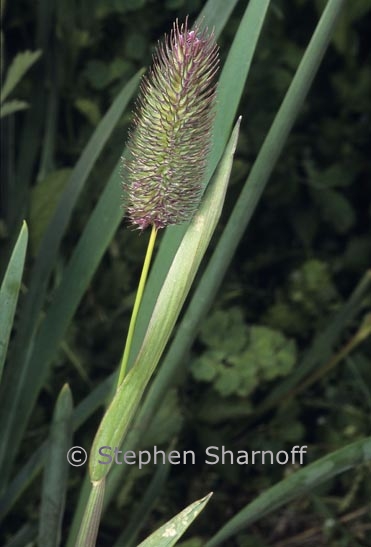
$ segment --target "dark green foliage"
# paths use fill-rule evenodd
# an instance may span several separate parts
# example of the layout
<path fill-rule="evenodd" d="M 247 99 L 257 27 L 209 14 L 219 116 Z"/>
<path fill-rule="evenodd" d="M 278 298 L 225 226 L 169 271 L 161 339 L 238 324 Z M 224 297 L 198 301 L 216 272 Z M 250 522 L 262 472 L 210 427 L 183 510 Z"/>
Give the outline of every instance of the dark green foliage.
<path fill-rule="evenodd" d="M 200 337 L 207 349 L 191 364 L 191 371 L 194 378 L 199 381 L 211 382 L 214 389 L 220 396 L 225 397 L 235 394 L 239 397 L 246 397 L 265 381 L 288 375 L 296 361 L 297 354 L 295 341 L 286 339 L 280 332 L 263 326 L 248 326 L 244 323 L 240 308 L 233 308 L 228 311 L 218 311 L 205 321 L 201 329 Z"/>
<path fill-rule="evenodd" d="M 310 259 L 299 268 L 291 272 L 284 288 L 277 291 L 274 302 L 267 311 L 265 319 L 272 326 L 297 335 L 307 336 L 311 332 L 322 325 L 324 318 L 340 304 L 340 298 L 331 278 L 327 264 L 315 259 Z"/>

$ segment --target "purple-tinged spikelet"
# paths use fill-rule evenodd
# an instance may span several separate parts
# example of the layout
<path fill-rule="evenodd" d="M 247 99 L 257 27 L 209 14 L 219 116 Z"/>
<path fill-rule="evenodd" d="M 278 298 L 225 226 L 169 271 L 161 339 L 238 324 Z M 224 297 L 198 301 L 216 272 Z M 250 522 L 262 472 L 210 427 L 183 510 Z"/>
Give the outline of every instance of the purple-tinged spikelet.
<path fill-rule="evenodd" d="M 199 205 L 202 179 L 204 175 L 211 136 L 213 113 L 216 91 L 215 76 L 219 64 L 218 51 L 213 36 L 198 30 L 188 30 L 187 19 L 181 27 L 176 20 L 170 35 L 157 47 L 149 74 L 143 79 L 135 109 L 133 126 L 129 134 L 128 157 L 124 162 L 123 185 L 127 195 L 127 214 L 132 224 L 143 230 L 150 225 L 161 228 L 171 224 L 178 224 L 190 219 Z"/>

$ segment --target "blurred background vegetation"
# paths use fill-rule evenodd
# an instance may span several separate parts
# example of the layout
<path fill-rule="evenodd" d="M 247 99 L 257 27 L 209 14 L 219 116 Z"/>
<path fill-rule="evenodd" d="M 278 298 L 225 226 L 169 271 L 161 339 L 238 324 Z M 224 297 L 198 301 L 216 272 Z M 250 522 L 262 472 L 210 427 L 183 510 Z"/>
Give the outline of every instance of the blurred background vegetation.
<path fill-rule="evenodd" d="M 322 332 L 369 268 L 371 256 L 370 149 L 371 83 L 369 37 L 371 13 L 369 0 L 348 1 L 331 44 L 298 121 L 213 306 L 184 365 L 184 370 L 143 440 L 142 446 L 166 446 L 175 439 L 177 450 L 191 449 L 200 454 L 210 444 L 237 450 L 290 450 L 293 445 L 308 445 L 308 462 L 370 432 L 371 396 L 370 338 L 350 345 L 367 314 L 368 297 L 327 360 L 319 364 L 317 378 L 269 403 L 269 394 L 288 377 L 318 333 Z M 30 248 L 27 265 L 31 267 L 41 238 L 71 172 L 93 130 L 121 88 L 141 67 L 148 67 L 155 42 L 170 29 L 174 18 L 195 20 L 203 5 L 203 0 L 67 0 L 63 2 L 21 0 L 2 3 L 2 79 L 17 53 L 42 51 L 10 97 L 22 101 L 22 109 L 2 119 L 0 216 L 1 276 L 22 220 L 26 217 L 30 231 Z M 110 373 L 120 358 L 147 239 L 129 231 L 124 221 L 108 250 L 78 310 L 40 396 L 21 450 L 21 464 L 46 437 L 55 400 L 62 384 L 68 380 L 77 404 Z M 254 160 L 306 46 L 324 4 L 321 0 L 274 0 L 268 16 L 239 111 L 243 118 L 240 140 L 220 232 Z M 229 544 L 238 546 L 365 545 L 371 532 L 366 516 L 371 495 L 370 470 L 362 468 L 271 515 Z M 213 503 L 194 524 L 183 547 L 197 547 L 242 506 L 291 471 L 289 466 L 205 466 L 201 456 L 196 467 L 174 466 L 146 526 L 147 533 L 185 505 L 213 490 Z M 73 248 L 125 144 L 130 115 L 127 110 L 94 170 L 76 208 L 50 283 L 50 295 L 56 287 Z M 103 521 L 100 545 L 112 545 L 154 469 L 148 467 L 141 471 L 132 470 Z M 23 523 L 37 518 L 39 488 L 31 489 L 7 521 L 3 541 Z M 247 2 L 239 1 L 219 41 L 223 62 Z M 70 526 L 82 474 L 70 473 L 65 530 Z M 89 446 L 99 419 L 98 412 L 79 430 L 76 445 Z"/>

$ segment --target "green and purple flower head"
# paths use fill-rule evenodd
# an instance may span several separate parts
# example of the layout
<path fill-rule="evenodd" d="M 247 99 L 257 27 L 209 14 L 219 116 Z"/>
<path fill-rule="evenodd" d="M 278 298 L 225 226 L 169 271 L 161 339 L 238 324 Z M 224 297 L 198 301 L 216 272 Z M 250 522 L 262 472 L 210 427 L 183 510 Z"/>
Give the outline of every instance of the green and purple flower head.
<path fill-rule="evenodd" d="M 218 48 L 212 35 L 195 28 L 189 31 L 187 19 L 184 24 L 174 23 L 172 31 L 156 49 L 149 74 L 143 79 L 135 109 L 133 126 L 129 134 L 128 155 L 124 162 L 123 183 L 127 201 L 127 214 L 132 224 L 141 229 L 151 226 L 162 228 L 172 224 L 178 224 L 190 219 L 199 205 L 211 137 L 213 114 L 216 92 L 215 75 L 218 69 Z"/>

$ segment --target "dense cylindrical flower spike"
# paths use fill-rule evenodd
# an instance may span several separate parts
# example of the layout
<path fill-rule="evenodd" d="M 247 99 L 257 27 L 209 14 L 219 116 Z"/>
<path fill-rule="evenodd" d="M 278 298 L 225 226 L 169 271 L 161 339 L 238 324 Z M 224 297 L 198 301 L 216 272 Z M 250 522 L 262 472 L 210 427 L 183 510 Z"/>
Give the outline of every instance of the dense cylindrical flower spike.
<path fill-rule="evenodd" d="M 201 194 L 201 185 L 204 174 L 211 137 L 214 105 L 216 92 L 215 76 L 219 62 L 217 46 L 212 35 L 198 29 L 188 30 L 187 19 L 184 24 L 174 23 L 170 36 L 165 36 L 164 42 L 158 45 L 149 74 L 143 78 L 135 110 L 133 126 L 129 135 L 128 156 L 124 162 L 123 183 L 127 198 L 127 214 L 132 224 L 142 229 L 150 225 L 161 228 L 171 224 L 178 224 L 190 219 L 198 206 Z"/>

